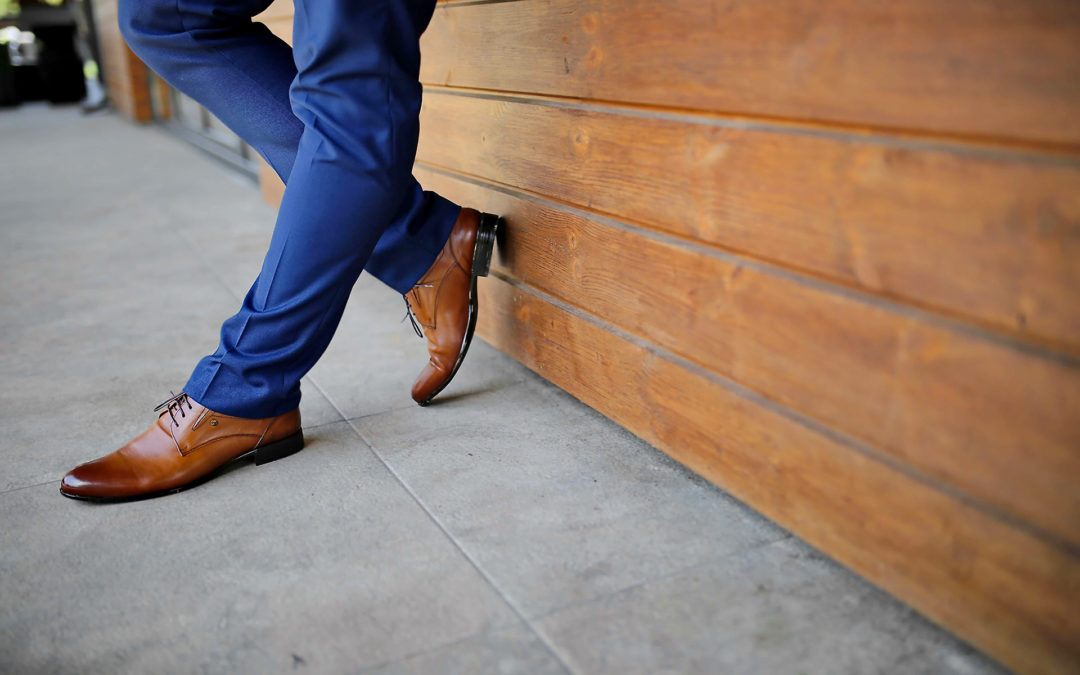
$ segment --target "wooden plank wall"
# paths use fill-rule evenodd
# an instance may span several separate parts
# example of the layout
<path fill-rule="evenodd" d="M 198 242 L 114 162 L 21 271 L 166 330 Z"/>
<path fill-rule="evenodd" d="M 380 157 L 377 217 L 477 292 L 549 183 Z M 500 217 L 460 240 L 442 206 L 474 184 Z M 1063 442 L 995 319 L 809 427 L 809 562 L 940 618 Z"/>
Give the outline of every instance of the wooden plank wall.
<path fill-rule="evenodd" d="M 125 115 L 138 122 L 149 122 L 153 117 L 150 99 L 148 71 L 146 67 L 127 46 L 120 33 L 117 16 L 117 0 L 93 0 L 94 19 L 97 30 L 102 61 L 101 68 L 111 103 Z"/>
<path fill-rule="evenodd" d="M 1021 673 L 1080 672 L 1080 3 L 1051 0 L 671 0 L 453 0 L 442 2 L 424 39 L 422 136 L 415 170 L 422 184 L 464 204 L 507 215 L 509 226 L 500 241 L 494 275 L 482 285 L 481 336 L 865 577 Z M 265 18 L 277 33 L 289 36 L 289 5 L 276 4 Z"/>

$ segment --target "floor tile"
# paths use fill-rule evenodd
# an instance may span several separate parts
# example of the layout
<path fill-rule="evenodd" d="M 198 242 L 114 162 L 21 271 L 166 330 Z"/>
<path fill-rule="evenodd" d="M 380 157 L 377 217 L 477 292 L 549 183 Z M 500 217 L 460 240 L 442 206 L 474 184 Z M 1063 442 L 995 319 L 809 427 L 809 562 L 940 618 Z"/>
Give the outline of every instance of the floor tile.
<path fill-rule="evenodd" d="M 520 386 L 434 405 L 418 415 L 406 409 L 356 421 L 358 429 L 526 616 L 543 614 L 559 607 L 580 603 L 729 553 L 789 536 L 783 531 L 676 464 L 671 459 L 535 376 Z"/>
<path fill-rule="evenodd" d="M 394 409 L 416 407 L 410 393 L 413 382 L 428 360 L 426 342 L 416 336 L 408 321 L 404 320 L 406 308 L 401 296 L 372 277 L 364 274 L 355 287 L 344 316 L 330 348 L 312 371 L 311 376 L 347 418 L 356 418 Z M 461 397 L 469 397 L 477 393 L 502 390 L 528 377 L 528 372 L 518 363 L 476 338 L 472 344 L 468 357 L 451 383 L 435 402 L 439 405 Z"/>
<path fill-rule="evenodd" d="M 537 636 L 524 623 L 515 626 L 495 630 L 449 645 L 428 651 L 379 667 L 364 671 L 364 675 L 426 675 L 432 673 L 447 675 L 551 675 L 568 673 L 564 667 L 551 653 Z"/>
<path fill-rule="evenodd" d="M 19 672 L 291 672 L 297 659 L 320 672 L 353 672 L 516 623 L 514 614 L 344 423 L 317 428 L 309 437 L 309 446 L 301 453 L 264 466 L 244 465 L 200 487 L 165 498 L 113 505 L 92 504 L 61 498 L 55 484 L 0 494 L 0 569 L 0 636 L 5 666 Z"/>
<path fill-rule="evenodd" d="M 535 622 L 571 667 L 582 673 L 622 675 L 662 673 L 748 675 L 763 673 L 797 673 L 803 675 L 923 674 L 996 675 L 1007 672 L 922 619 L 886 595 L 793 539 L 722 558 L 716 562 L 547 616 Z"/>

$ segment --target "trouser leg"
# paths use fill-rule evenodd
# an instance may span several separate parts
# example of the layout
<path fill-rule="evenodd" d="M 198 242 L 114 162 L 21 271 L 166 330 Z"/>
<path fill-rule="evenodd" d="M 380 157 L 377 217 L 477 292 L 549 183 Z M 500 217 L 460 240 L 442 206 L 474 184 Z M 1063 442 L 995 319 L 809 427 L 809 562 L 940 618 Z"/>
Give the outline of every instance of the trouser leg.
<path fill-rule="evenodd" d="M 419 36 L 433 12 L 434 0 L 389 0 L 361 2 L 354 0 L 297 0 L 294 24 L 294 58 L 299 70 L 289 92 L 293 111 L 304 126 L 271 243 L 260 273 L 238 313 L 223 324 L 218 351 L 200 361 L 184 390 L 205 406 L 227 414 L 255 418 L 278 415 L 297 406 L 300 397 L 299 380 L 323 353 L 335 330 L 352 287 L 379 240 L 401 210 L 413 184 L 411 170 L 417 142 L 421 89 L 419 82 Z"/>
<path fill-rule="evenodd" d="M 291 48 L 261 24 L 250 20 L 269 5 L 271 0 L 120 0 L 120 26 L 131 48 L 155 71 L 177 88 L 201 103 L 261 154 L 282 179 L 288 184 L 304 125 L 292 110 L 288 89 L 298 73 Z M 427 271 L 448 236 L 460 207 L 432 192 L 425 192 L 410 175 L 405 195 L 391 225 L 384 231 L 371 254 L 365 270 L 403 294 Z"/>

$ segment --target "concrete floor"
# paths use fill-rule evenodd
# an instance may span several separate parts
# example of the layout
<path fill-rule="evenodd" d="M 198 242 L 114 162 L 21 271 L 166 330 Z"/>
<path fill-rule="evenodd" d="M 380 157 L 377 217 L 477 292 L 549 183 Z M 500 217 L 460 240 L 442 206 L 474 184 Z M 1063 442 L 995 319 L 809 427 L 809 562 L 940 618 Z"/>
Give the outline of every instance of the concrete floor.
<path fill-rule="evenodd" d="M 214 349 L 219 323 L 233 312 L 259 266 L 275 216 L 251 183 L 158 129 L 135 126 L 112 114 L 82 118 L 76 109 L 26 106 L 0 113 L 0 453 L 0 671 L 24 673 L 271 672 L 371 673 L 995 673 L 1001 668 L 489 346 L 479 342 L 440 404 L 421 410 L 408 398 L 411 381 L 425 360 L 425 346 L 402 321 L 402 298 L 369 278 L 361 279 L 331 350 L 303 383 L 308 448 L 296 456 L 260 467 L 243 466 L 193 490 L 164 498 L 118 505 L 94 505 L 61 498 L 57 481 L 69 467 L 113 450 L 154 421 L 153 406 L 181 387 L 196 359 Z"/>

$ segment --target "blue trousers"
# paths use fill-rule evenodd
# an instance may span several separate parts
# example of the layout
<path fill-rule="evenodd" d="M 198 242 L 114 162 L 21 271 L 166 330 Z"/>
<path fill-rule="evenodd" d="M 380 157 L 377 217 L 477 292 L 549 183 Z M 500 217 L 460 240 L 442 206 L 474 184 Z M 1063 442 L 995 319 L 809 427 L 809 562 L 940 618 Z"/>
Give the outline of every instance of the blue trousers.
<path fill-rule="evenodd" d="M 135 53 L 172 85 L 201 103 L 258 151 L 287 184 L 268 254 L 239 311 L 223 324 L 218 350 L 199 361 L 183 391 L 214 411 L 247 418 L 271 417 L 294 409 L 300 401 L 300 380 L 327 348 L 358 276 L 364 269 L 403 294 L 427 271 L 446 242 L 460 209 L 456 204 L 421 188 L 411 173 L 418 138 L 421 97 L 419 38 L 434 12 L 435 0 L 295 0 L 293 49 L 251 18 L 269 6 L 271 0 L 119 0 L 119 20 L 122 33 Z"/>

